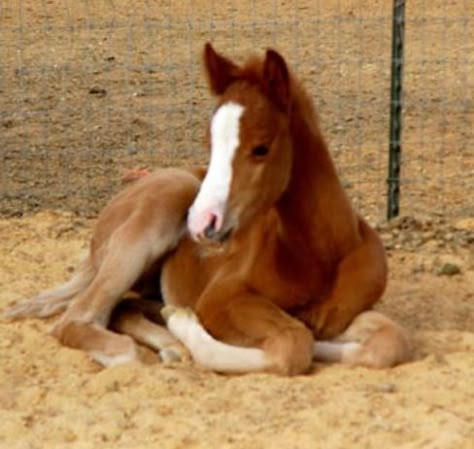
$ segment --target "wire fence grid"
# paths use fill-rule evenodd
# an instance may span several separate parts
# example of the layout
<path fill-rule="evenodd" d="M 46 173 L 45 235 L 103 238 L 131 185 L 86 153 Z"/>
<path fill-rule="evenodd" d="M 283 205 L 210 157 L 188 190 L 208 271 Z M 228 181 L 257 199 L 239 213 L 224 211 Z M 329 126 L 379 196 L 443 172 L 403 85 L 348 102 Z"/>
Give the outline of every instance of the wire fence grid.
<path fill-rule="evenodd" d="M 321 125 L 344 183 L 356 207 L 373 222 L 383 221 L 386 212 L 389 121 L 392 4 L 384 0 L 224 0 L 220 1 L 122 0 L 0 0 L 0 215 L 17 216 L 41 209 L 62 209 L 94 217 L 120 185 L 120 170 L 128 168 L 205 164 L 208 158 L 202 144 L 213 101 L 209 95 L 201 67 L 201 52 L 205 41 L 212 41 L 217 50 L 236 58 L 273 46 L 283 54 L 313 96 L 320 115 Z M 406 3 L 404 98 L 402 142 L 401 214 L 456 217 L 473 215 L 474 157 L 473 145 L 474 93 L 474 3 L 468 0 L 435 1 L 415 0 Z"/>

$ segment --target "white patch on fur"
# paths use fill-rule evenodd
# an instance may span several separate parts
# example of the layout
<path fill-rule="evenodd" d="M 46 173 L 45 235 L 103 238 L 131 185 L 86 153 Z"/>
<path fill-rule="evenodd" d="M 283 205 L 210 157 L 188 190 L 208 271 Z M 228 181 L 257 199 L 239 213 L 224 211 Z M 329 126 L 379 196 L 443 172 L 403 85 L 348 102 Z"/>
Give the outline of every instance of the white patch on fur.
<path fill-rule="evenodd" d="M 271 367 L 271 363 L 263 350 L 255 348 L 248 348 L 229 345 L 221 342 L 213 338 L 204 328 L 190 309 L 175 309 L 171 307 L 167 321 L 168 330 L 187 347 L 196 363 L 214 371 L 225 373 L 242 373 L 264 371 Z"/>
<path fill-rule="evenodd" d="M 98 351 L 90 351 L 89 353 L 93 360 L 94 360 L 100 364 L 105 367 L 111 367 L 125 364 L 133 362 L 138 360 L 138 356 L 135 348 L 128 353 L 119 354 L 115 355 L 108 355 L 102 352 Z"/>
<path fill-rule="evenodd" d="M 240 119 L 244 110 L 243 106 L 232 102 L 221 105 L 214 115 L 211 122 L 211 157 L 208 171 L 197 196 L 189 211 L 188 222 L 188 228 L 192 236 L 196 237 L 202 234 L 214 215 L 215 219 L 215 227 L 218 231 L 222 226 L 232 178 L 232 165 L 235 153 L 239 145 Z"/>
<path fill-rule="evenodd" d="M 318 341 L 314 343 L 314 355 L 315 359 L 319 361 L 330 362 L 339 362 L 346 363 L 347 359 L 360 350 L 362 345 L 356 342 L 347 342 L 325 341 Z"/>

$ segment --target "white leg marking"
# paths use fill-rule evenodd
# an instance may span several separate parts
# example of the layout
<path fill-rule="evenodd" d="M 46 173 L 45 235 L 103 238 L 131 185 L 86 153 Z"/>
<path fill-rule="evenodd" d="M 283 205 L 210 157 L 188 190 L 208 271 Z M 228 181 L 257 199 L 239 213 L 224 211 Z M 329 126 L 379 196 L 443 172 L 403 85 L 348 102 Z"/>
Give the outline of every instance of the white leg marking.
<path fill-rule="evenodd" d="M 111 367 L 129 363 L 138 360 L 138 356 L 135 348 L 128 353 L 119 354 L 115 355 L 108 355 L 102 352 L 98 351 L 90 351 L 89 353 L 93 360 L 94 360 L 105 367 Z"/>
<path fill-rule="evenodd" d="M 218 231 L 222 226 L 232 178 L 232 164 L 235 153 L 239 145 L 240 119 L 244 110 L 244 106 L 230 102 L 221 105 L 214 115 L 211 122 L 211 157 L 208 171 L 202 183 L 199 193 L 189 211 L 188 220 L 188 228 L 192 237 L 202 236 L 205 228 L 214 220 L 214 228 Z"/>
<path fill-rule="evenodd" d="M 315 359 L 319 361 L 330 362 L 344 362 L 347 358 L 349 356 L 360 350 L 362 346 L 360 343 L 354 342 L 346 342 L 324 341 L 319 341 L 314 343 L 314 355 Z"/>
<path fill-rule="evenodd" d="M 213 338 L 202 326 L 193 312 L 189 309 L 178 309 L 167 305 L 163 310 L 163 314 L 167 322 L 168 328 L 172 334 L 182 342 L 190 351 L 196 363 L 214 371 L 226 373 L 242 373 L 268 370 L 272 365 L 270 361 L 263 350 L 254 348 L 247 348 L 229 345 L 221 342 Z"/>

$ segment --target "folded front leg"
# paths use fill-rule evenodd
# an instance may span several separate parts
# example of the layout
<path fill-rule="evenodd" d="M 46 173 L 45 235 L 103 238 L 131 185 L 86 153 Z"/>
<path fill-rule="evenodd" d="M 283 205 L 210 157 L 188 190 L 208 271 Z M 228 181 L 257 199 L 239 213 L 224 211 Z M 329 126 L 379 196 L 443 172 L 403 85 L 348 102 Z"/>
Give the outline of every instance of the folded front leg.
<path fill-rule="evenodd" d="M 321 302 L 309 304 L 295 315 L 312 329 L 317 340 L 334 338 L 341 334 L 359 314 L 371 308 L 381 297 L 385 289 L 387 277 L 387 267 L 384 249 L 380 240 L 374 231 L 370 229 L 366 223 L 362 221 L 360 223 L 363 239 L 360 245 L 342 259 L 338 266 L 334 283 L 329 295 Z"/>
<path fill-rule="evenodd" d="M 412 354 L 410 339 L 405 329 L 394 321 L 379 312 L 373 311 L 366 311 L 357 316 L 344 333 L 330 341 L 315 341 L 315 358 L 320 361 L 341 362 L 350 365 L 377 368 L 386 368 L 410 361 Z"/>
<path fill-rule="evenodd" d="M 285 375 L 294 375 L 306 372 L 310 367 L 313 356 L 313 338 L 311 332 L 299 321 L 291 317 L 266 298 L 248 290 L 236 280 L 222 280 L 212 284 L 203 294 L 197 305 L 197 317 L 189 310 L 166 308 L 164 312 L 169 329 L 190 351 L 194 359 L 203 366 L 216 371 L 237 373 L 254 372 L 272 372 Z"/>
<path fill-rule="evenodd" d="M 179 308 L 172 306 L 166 306 L 162 312 L 166 320 L 169 331 L 178 339 L 183 343 L 186 348 L 190 351 L 195 362 L 202 366 L 217 372 L 228 373 L 243 373 L 265 371 L 271 369 L 271 362 L 263 350 L 255 348 L 248 348 L 240 346 L 233 346 L 219 341 L 212 337 L 202 325 L 193 311 L 188 308 Z"/>

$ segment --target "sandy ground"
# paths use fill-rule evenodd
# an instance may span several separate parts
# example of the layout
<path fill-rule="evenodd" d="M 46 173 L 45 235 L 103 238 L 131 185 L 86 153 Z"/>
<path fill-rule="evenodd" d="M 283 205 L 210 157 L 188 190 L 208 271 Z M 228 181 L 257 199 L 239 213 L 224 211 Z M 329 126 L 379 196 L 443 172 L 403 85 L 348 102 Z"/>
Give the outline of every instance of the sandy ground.
<path fill-rule="evenodd" d="M 379 371 L 333 365 L 315 365 L 310 375 L 288 378 L 260 374 L 228 377 L 205 371 L 195 365 L 162 365 L 151 351 L 143 349 L 144 362 L 102 370 L 82 352 L 60 346 L 48 333 L 51 323 L 37 320 L 11 323 L 0 320 L 0 448 L 286 448 L 437 448 L 472 449 L 474 440 L 474 286 L 473 222 L 469 218 L 452 224 L 423 224 L 406 219 L 380 229 L 390 253 L 391 284 L 379 308 L 405 324 L 413 336 L 416 361 L 403 366 Z M 0 313 L 6 305 L 64 280 L 69 274 L 86 244 L 92 222 L 70 214 L 43 212 L 31 218 L 0 220 L 0 285 Z M 452 276 L 442 274 L 447 264 L 455 265 L 461 272 Z"/>

